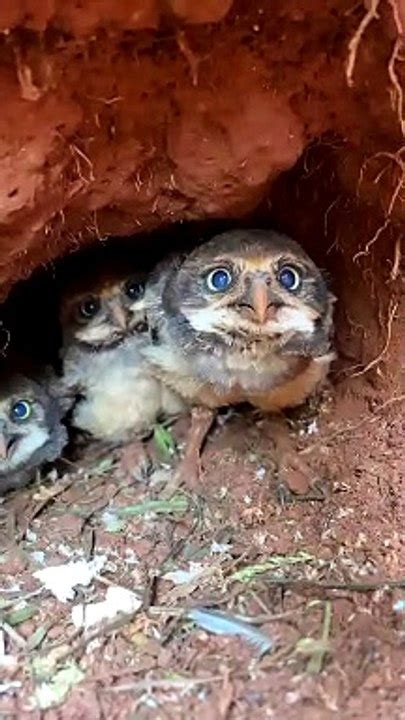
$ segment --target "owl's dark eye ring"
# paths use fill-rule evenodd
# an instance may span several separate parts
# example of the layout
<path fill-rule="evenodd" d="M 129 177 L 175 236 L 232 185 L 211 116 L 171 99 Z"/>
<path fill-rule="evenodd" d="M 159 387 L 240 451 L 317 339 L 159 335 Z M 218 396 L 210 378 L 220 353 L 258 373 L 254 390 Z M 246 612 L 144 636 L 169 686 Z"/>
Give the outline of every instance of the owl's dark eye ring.
<path fill-rule="evenodd" d="M 124 287 L 125 293 L 129 299 L 134 301 L 139 299 L 143 297 L 145 289 L 144 284 L 136 280 L 129 280 Z"/>
<path fill-rule="evenodd" d="M 99 312 L 100 308 L 100 303 L 98 299 L 93 296 L 89 296 L 79 304 L 79 312 L 82 318 L 87 320 L 93 318 Z"/>
<path fill-rule="evenodd" d="M 283 288 L 291 292 L 297 291 L 301 285 L 302 281 L 301 273 L 296 267 L 289 265 L 284 265 L 279 269 L 277 277 L 278 281 Z"/>
<path fill-rule="evenodd" d="M 27 420 L 31 416 L 32 410 L 32 403 L 27 400 L 19 400 L 13 404 L 10 411 L 10 416 L 13 421 L 19 422 L 23 422 Z"/>
<path fill-rule="evenodd" d="M 225 267 L 219 267 L 210 271 L 206 277 L 206 285 L 209 291 L 213 293 L 219 293 L 226 292 L 232 284 L 234 279 L 232 274 L 230 270 Z"/>

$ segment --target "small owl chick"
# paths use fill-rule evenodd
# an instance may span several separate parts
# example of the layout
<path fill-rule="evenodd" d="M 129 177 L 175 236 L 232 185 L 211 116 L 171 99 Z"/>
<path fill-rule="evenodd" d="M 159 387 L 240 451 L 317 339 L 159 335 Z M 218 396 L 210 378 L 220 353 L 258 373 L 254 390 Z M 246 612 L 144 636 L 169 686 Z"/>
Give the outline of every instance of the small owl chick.
<path fill-rule="evenodd" d="M 258 230 L 237 230 L 221 234 L 184 257 L 175 257 L 158 268 L 149 284 L 146 296 L 147 313 L 155 341 L 143 351 L 161 379 L 194 406 L 199 406 L 186 456 L 188 462 L 187 473 L 191 472 L 191 456 L 196 462 L 196 453 L 212 420 L 212 410 L 221 406 L 244 402 L 266 411 L 276 412 L 302 403 L 326 377 L 331 359 L 332 309 L 334 298 L 328 291 L 321 273 L 299 245 L 287 237 L 272 231 Z"/>
<path fill-rule="evenodd" d="M 26 485 L 34 476 L 37 469 L 46 462 L 59 458 L 68 439 L 66 429 L 61 423 L 61 411 L 57 401 L 40 383 L 22 375 L 14 375 L 1 380 L 0 388 L 0 495 L 9 490 Z"/>
<path fill-rule="evenodd" d="M 96 273 L 85 275 L 79 284 L 66 289 L 62 301 L 60 314 L 63 336 L 62 358 L 63 368 L 62 385 L 66 394 L 75 394 L 80 398 L 72 414 L 72 425 L 88 433 L 100 440 L 118 442 L 128 439 L 134 434 L 149 430 L 159 415 L 175 415 L 181 411 L 183 402 L 150 373 L 147 361 L 141 357 L 140 348 L 149 341 L 144 308 L 145 277 L 141 275 L 130 275 L 127 269 L 120 266 L 115 268 L 99 268 Z"/>

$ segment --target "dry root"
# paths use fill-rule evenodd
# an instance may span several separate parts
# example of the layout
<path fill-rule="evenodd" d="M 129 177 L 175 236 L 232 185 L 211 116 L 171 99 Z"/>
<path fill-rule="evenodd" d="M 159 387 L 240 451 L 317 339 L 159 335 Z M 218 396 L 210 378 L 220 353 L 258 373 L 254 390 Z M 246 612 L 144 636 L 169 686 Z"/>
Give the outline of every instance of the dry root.
<path fill-rule="evenodd" d="M 388 66 L 388 72 L 393 88 L 393 108 L 396 112 L 402 135 L 405 136 L 404 101 L 402 86 L 396 71 L 396 61 L 404 61 L 405 59 L 401 52 L 403 50 L 404 42 L 402 37 L 398 37 L 395 43 Z"/>
<path fill-rule="evenodd" d="M 353 257 L 353 262 L 355 262 L 361 257 L 369 255 L 371 249 L 382 233 L 390 227 L 392 215 L 398 200 L 402 200 L 401 196 L 401 192 L 405 187 L 405 146 L 403 146 L 395 153 L 384 151 L 376 153 L 371 157 L 365 160 L 360 170 L 358 188 L 363 180 L 367 165 L 373 160 L 384 158 L 395 164 L 399 171 L 399 176 L 393 190 L 386 210 L 384 223 L 377 229 L 373 236 L 367 243 L 363 250 L 356 253 Z M 391 279 L 395 280 L 398 274 L 400 259 L 400 241 L 396 245 L 394 257 L 393 268 L 391 272 Z M 384 167 L 378 174 L 373 183 L 378 183 L 381 178 L 386 171 L 387 167 Z"/>
<path fill-rule="evenodd" d="M 195 55 L 191 48 L 187 39 L 186 33 L 182 30 L 179 30 L 176 37 L 178 46 L 181 52 L 185 58 L 189 66 L 192 80 L 193 87 L 197 87 L 198 83 L 198 71 L 199 65 L 202 59 Z"/>
<path fill-rule="evenodd" d="M 396 112 L 402 135 L 405 137 L 404 96 L 402 86 L 396 71 L 396 62 L 405 60 L 401 53 L 404 47 L 404 31 L 396 0 L 389 0 L 392 10 L 394 20 L 398 36 L 395 42 L 394 47 L 388 65 L 388 74 L 393 87 L 393 107 Z M 358 50 L 364 34 L 372 21 L 379 18 L 378 10 L 380 4 L 380 0 L 371 0 L 369 8 L 360 23 L 349 43 L 348 50 L 348 57 L 346 65 L 346 79 L 349 87 L 353 87 L 354 83 L 354 72 L 358 54 Z"/>
<path fill-rule="evenodd" d="M 399 271 L 401 259 L 401 236 L 398 236 L 396 242 L 394 250 L 394 258 L 392 267 L 390 275 L 390 280 L 395 281 L 399 275 Z"/>
<path fill-rule="evenodd" d="M 366 366 L 355 372 L 351 373 L 351 377 L 357 377 L 362 375 L 366 373 L 373 368 L 378 365 L 385 356 L 389 348 L 391 342 L 392 334 L 392 328 L 395 317 L 398 307 L 398 302 L 393 302 L 391 301 L 388 309 L 387 328 L 386 339 L 384 345 L 382 349 L 374 359 L 369 362 Z"/>
<path fill-rule="evenodd" d="M 349 50 L 348 58 L 346 68 L 346 78 L 348 86 L 351 87 L 354 85 L 354 81 L 353 77 L 357 56 L 359 46 L 363 36 L 369 25 L 374 19 L 378 19 L 378 8 L 381 0 L 371 0 L 370 7 L 360 23 L 348 46 Z"/>

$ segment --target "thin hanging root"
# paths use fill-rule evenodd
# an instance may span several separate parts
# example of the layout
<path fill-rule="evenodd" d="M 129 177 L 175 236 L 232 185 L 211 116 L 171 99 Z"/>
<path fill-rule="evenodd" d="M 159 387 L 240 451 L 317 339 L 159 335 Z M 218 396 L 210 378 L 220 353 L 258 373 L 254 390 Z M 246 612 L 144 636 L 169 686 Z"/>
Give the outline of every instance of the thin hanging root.
<path fill-rule="evenodd" d="M 394 208 L 399 197 L 401 191 L 405 186 L 405 146 L 402 146 L 396 153 L 392 153 L 384 151 L 376 153 L 371 157 L 365 160 L 360 170 L 358 188 L 362 182 L 367 164 L 372 160 L 380 158 L 385 158 L 396 164 L 400 171 L 400 175 L 391 196 L 385 215 L 385 221 L 377 230 L 371 239 L 367 243 L 364 249 L 356 253 L 353 258 L 353 262 L 364 256 L 368 255 L 372 246 L 373 246 L 380 236 L 389 226 Z M 374 182 L 377 182 L 381 178 L 382 172 L 381 171 Z M 395 267 L 395 258 L 394 260 L 394 269 Z"/>
<path fill-rule="evenodd" d="M 360 257 L 368 255 L 372 246 L 373 246 L 378 239 L 381 234 L 386 230 L 390 223 L 390 219 L 391 218 L 387 217 L 383 225 L 380 226 L 374 234 L 372 238 L 368 241 L 364 249 L 356 253 L 352 259 L 355 263 Z"/>
<path fill-rule="evenodd" d="M 400 265 L 401 259 L 401 236 L 398 236 L 396 242 L 394 250 L 394 257 L 392 269 L 390 274 L 390 278 L 393 282 L 397 279 L 399 272 Z"/>
<path fill-rule="evenodd" d="M 387 328 L 387 333 L 386 340 L 384 346 L 379 354 L 371 361 L 364 367 L 360 370 L 351 374 L 351 378 L 360 376 L 366 373 L 371 369 L 377 365 L 383 359 L 387 352 L 389 348 L 391 342 L 392 334 L 392 327 L 393 323 L 398 307 L 398 302 L 394 303 L 391 303 L 388 311 Z"/>
<path fill-rule="evenodd" d="M 404 99 L 403 89 L 395 68 L 397 62 L 405 59 L 401 55 L 401 51 L 404 46 L 404 31 L 398 9 L 397 3 L 393 0 L 389 0 L 391 7 L 398 35 L 388 65 L 388 74 L 394 90 L 394 108 L 396 111 L 402 135 L 405 136 Z M 379 18 L 378 9 L 380 4 L 380 0 L 371 0 L 370 6 L 359 25 L 348 46 L 349 52 L 346 67 L 346 79 L 349 87 L 353 87 L 354 83 L 353 77 L 356 63 L 359 45 L 365 32 L 372 21 Z"/>
<path fill-rule="evenodd" d="M 76 145 L 76 144 L 72 143 L 68 146 L 70 150 L 75 162 L 78 175 L 83 182 L 87 184 L 95 180 L 93 164 L 87 155 Z M 76 155 L 83 159 L 89 170 L 89 174 L 87 179 L 82 175 L 80 163 Z"/>
<path fill-rule="evenodd" d="M 376 153 L 364 161 L 361 167 L 359 175 L 359 179 L 357 188 L 357 192 L 359 192 L 359 188 L 363 180 L 367 165 L 372 161 L 376 159 L 385 158 L 396 164 L 401 173 L 399 180 L 392 194 L 386 213 L 387 216 L 391 214 L 395 205 L 396 201 L 401 190 L 405 185 L 405 144 L 396 153 L 385 151 L 381 151 Z M 385 171 L 385 169 L 379 173 L 374 181 L 375 184 L 380 180 Z"/>
<path fill-rule="evenodd" d="M 14 53 L 15 53 L 17 77 L 19 82 L 21 96 L 24 100 L 34 102 L 38 101 L 42 96 L 44 91 L 34 83 L 32 70 L 27 63 L 23 61 L 22 55 L 19 47 L 14 47 Z"/>
<path fill-rule="evenodd" d="M 399 9 L 398 4 L 399 6 L 398 0 L 388 0 L 391 7 L 398 35 L 402 37 L 405 33 L 405 29 L 403 25 L 402 26 L 402 21 L 400 16 Z"/>
<path fill-rule="evenodd" d="M 388 73 L 394 89 L 394 99 L 393 106 L 396 111 L 402 135 L 405 136 L 404 102 L 403 90 L 396 71 L 395 66 L 397 61 L 403 61 L 405 58 L 400 53 L 403 48 L 404 42 L 402 37 L 398 37 L 395 43 L 388 66 Z"/>
<path fill-rule="evenodd" d="M 176 37 L 177 43 L 180 50 L 189 65 L 192 81 L 193 86 L 197 88 L 198 82 L 198 69 L 202 58 L 197 57 L 190 47 L 185 31 L 179 30 Z"/>
<path fill-rule="evenodd" d="M 346 67 L 346 78 L 348 86 L 351 87 L 354 85 L 354 81 L 353 77 L 357 56 L 359 46 L 362 38 L 367 28 L 372 21 L 372 20 L 380 18 L 377 11 L 381 0 L 371 0 L 370 7 L 360 23 L 348 46 L 349 52 Z"/>

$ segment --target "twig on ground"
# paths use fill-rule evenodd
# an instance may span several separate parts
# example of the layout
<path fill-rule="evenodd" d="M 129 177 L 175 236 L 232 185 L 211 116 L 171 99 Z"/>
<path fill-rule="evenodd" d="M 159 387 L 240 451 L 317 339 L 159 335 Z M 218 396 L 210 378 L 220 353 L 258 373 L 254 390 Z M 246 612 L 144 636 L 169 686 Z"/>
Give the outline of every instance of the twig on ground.
<path fill-rule="evenodd" d="M 336 582 L 309 580 L 304 579 L 270 578 L 266 580 L 267 585 L 285 587 L 296 589 L 333 590 L 339 590 L 355 592 L 373 592 L 377 590 L 387 589 L 388 590 L 405 588 L 405 579 L 368 582 Z"/>
<path fill-rule="evenodd" d="M 49 492 L 45 498 L 38 503 L 24 523 L 23 528 L 17 533 L 16 542 L 20 542 L 25 536 L 33 520 L 37 519 L 42 512 L 49 504 L 54 502 L 57 498 L 65 493 L 69 489 L 70 489 L 75 481 L 73 477 L 68 483 L 61 481 L 61 484 L 53 488 Z"/>
<path fill-rule="evenodd" d="M 326 655 L 328 654 L 329 639 L 330 635 L 332 620 L 332 603 L 328 599 L 325 603 L 324 616 L 320 641 L 318 647 L 313 652 L 308 662 L 306 670 L 311 674 L 319 674 L 322 670 Z"/>
<path fill-rule="evenodd" d="M 0 626 L 4 631 L 11 639 L 20 649 L 25 649 L 27 644 L 25 639 L 10 625 L 5 621 L 0 619 Z"/>
<path fill-rule="evenodd" d="M 173 689 L 183 690 L 190 689 L 197 686 L 224 681 L 224 675 L 218 675 L 205 678 L 186 678 L 178 680 L 168 680 L 157 678 L 148 678 L 137 682 L 120 685 L 113 687 L 108 687 L 102 688 L 102 692 L 110 692 L 114 693 L 142 691 L 149 692 L 153 690 L 175 690 Z"/>

